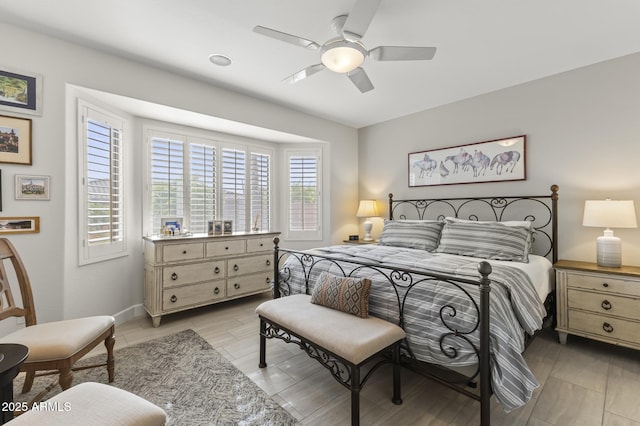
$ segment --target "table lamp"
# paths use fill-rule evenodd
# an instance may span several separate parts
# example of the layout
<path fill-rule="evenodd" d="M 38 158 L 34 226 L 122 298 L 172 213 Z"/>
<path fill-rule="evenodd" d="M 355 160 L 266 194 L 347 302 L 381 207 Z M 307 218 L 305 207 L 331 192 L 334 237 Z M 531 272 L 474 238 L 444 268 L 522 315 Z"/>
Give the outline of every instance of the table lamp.
<path fill-rule="evenodd" d="M 373 223 L 369 220 L 371 217 L 375 217 L 379 216 L 375 200 L 361 200 L 359 206 L 357 213 L 357 217 L 365 217 L 364 227 L 365 233 L 364 241 L 372 241 L 371 232 L 373 225 Z"/>
<path fill-rule="evenodd" d="M 583 226 L 596 227 L 601 227 L 605 228 L 604 235 L 597 238 L 597 262 L 598 266 L 609 267 L 621 267 L 621 239 L 614 236 L 613 231 L 609 228 L 636 228 L 637 226 L 634 204 L 633 200 L 615 200 L 607 199 L 605 200 L 586 200 L 585 204 L 583 220 Z"/>

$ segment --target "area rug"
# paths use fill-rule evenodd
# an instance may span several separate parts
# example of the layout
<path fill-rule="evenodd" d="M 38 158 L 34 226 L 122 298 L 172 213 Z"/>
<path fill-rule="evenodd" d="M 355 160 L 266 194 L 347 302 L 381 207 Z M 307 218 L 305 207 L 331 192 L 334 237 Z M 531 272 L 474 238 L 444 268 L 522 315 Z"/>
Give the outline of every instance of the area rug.
<path fill-rule="evenodd" d="M 167 425 L 294 425 L 297 420 L 212 347 L 193 330 L 186 330 L 179 333 L 116 350 L 115 354 L 116 368 L 115 380 L 112 385 L 138 395 L 162 408 L 167 414 Z M 15 401 L 28 401 L 52 383 L 53 376 L 36 377 L 33 388 L 28 394 L 20 394 L 24 375 L 20 375 L 14 382 Z M 106 367 L 75 371 L 73 384 L 89 381 L 108 383 Z M 60 392 L 60 387 L 56 386 L 46 395 L 47 399 Z M 91 365 L 92 358 L 80 361 L 77 365 Z"/>

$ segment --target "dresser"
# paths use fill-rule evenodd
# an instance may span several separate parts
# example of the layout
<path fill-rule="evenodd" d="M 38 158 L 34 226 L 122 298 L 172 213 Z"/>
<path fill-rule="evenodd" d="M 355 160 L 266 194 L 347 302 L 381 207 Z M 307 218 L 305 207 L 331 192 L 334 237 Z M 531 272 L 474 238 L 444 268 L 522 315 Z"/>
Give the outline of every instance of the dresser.
<path fill-rule="evenodd" d="M 596 263 L 560 260 L 555 264 L 556 276 L 557 311 L 557 326 L 560 342 L 565 344 L 568 334 L 576 335 L 640 350 L 640 267 L 624 266 L 617 268 L 599 267 Z"/>
<path fill-rule="evenodd" d="M 260 232 L 256 233 L 235 233 L 230 235 L 212 236 L 197 235 L 186 237 L 144 237 L 144 255 L 145 267 L 144 290 L 144 306 L 151 318 L 155 327 L 159 327 L 162 315 L 168 314 L 259 293 L 270 291 L 273 274 L 273 238 L 279 235 L 279 232 Z"/>

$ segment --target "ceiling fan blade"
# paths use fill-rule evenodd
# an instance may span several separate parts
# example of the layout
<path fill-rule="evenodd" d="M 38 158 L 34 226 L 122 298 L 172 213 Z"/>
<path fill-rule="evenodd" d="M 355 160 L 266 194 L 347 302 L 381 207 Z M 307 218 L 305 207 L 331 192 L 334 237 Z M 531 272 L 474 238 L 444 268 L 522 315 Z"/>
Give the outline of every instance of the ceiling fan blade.
<path fill-rule="evenodd" d="M 311 50 L 315 50 L 319 49 L 320 45 L 313 41 L 307 39 L 268 28 L 261 26 L 255 26 L 253 31 L 262 35 L 269 37 L 292 44 L 306 48 Z"/>
<path fill-rule="evenodd" d="M 344 38 L 350 41 L 356 41 L 361 39 L 364 35 L 379 6 L 381 0 L 357 0 L 353 8 L 349 14 L 343 28 L 342 32 Z"/>
<path fill-rule="evenodd" d="M 436 47 L 417 47 L 395 46 L 380 46 L 372 49 L 368 52 L 371 59 L 381 61 L 417 60 L 429 60 L 433 58 L 436 52 Z"/>
<path fill-rule="evenodd" d="M 361 93 L 365 93 L 375 88 L 374 87 L 367 75 L 365 71 L 360 66 L 352 71 L 348 72 L 347 76 L 354 84 L 360 91 Z"/>
<path fill-rule="evenodd" d="M 322 71 L 326 67 L 321 63 L 319 64 L 311 65 L 295 73 L 290 76 L 283 79 L 283 82 L 287 82 L 291 84 L 297 83 L 297 82 L 302 80 L 318 72 Z"/>

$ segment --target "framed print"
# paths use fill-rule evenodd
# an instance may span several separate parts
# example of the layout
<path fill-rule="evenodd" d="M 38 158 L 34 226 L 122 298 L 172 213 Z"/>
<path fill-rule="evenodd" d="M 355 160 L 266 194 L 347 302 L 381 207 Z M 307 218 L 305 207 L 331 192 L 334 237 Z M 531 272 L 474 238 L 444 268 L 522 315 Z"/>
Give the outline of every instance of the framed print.
<path fill-rule="evenodd" d="M 211 220 L 207 222 L 207 234 L 210 235 L 214 235 L 214 221 Z"/>
<path fill-rule="evenodd" d="M 214 223 L 214 235 L 219 235 L 223 234 L 223 221 L 219 220 L 215 220 Z"/>
<path fill-rule="evenodd" d="M 42 75 L 29 73 L 0 65 L 0 110 L 7 111 L 13 113 L 19 113 L 35 115 L 42 115 Z"/>
<path fill-rule="evenodd" d="M 445 148 L 411 153 L 408 156 L 408 187 L 487 182 L 492 182 L 522 180 L 526 179 L 525 157 L 526 135 L 520 135 L 507 138 Z"/>
<path fill-rule="evenodd" d="M 31 119 L 27 119 L 0 115 L 0 163 L 7 163 L 32 165 L 31 150 L 31 130 L 32 124 Z"/>
<path fill-rule="evenodd" d="M 40 229 L 39 222 L 40 217 L 0 217 L 0 234 L 9 234 L 32 233 L 39 233 Z"/>
<path fill-rule="evenodd" d="M 223 223 L 223 233 L 226 234 L 231 234 L 233 231 L 233 221 L 231 220 L 224 220 Z"/>
<path fill-rule="evenodd" d="M 176 217 L 169 218 L 161 218 L 161 227 L 164 231 L 164 235 L 172 236 L 173 235 L 179 235 L 182 230 L 182 223 L 183 219 Z"/>
<path fill-rule="evenodd" d="M 16 200 L 50 200 L 50 176 L 22 175 L 15 175 L 15 196 Z"/>

